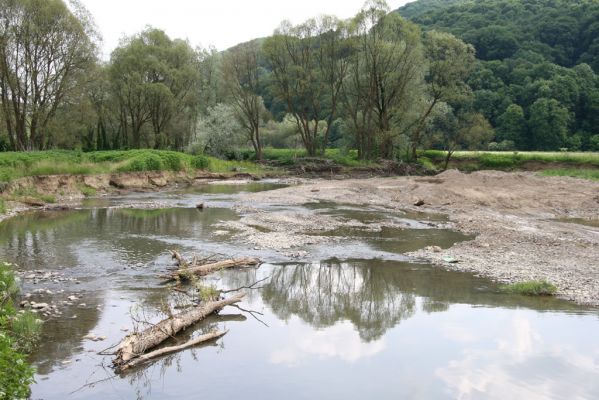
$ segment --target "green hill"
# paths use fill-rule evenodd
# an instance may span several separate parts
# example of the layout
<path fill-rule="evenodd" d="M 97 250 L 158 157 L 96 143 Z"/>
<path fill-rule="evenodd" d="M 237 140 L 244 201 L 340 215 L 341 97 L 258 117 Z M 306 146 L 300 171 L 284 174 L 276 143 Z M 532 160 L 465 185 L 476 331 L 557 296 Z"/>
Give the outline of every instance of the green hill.
<path fill-rule="evenodd" d="M 475 108 L 484 114 L 496 129 L 496 140 L 506 149 L 555 149 L 563 146 L 575 150 L 599 150 L 599 25 L 599 0 L 420 0 L 400 8 L 397 12 L 428 30 L 437 30 L 449 32 L 474 45 L 480 61 L 468 82 L 475 93 Z"/>

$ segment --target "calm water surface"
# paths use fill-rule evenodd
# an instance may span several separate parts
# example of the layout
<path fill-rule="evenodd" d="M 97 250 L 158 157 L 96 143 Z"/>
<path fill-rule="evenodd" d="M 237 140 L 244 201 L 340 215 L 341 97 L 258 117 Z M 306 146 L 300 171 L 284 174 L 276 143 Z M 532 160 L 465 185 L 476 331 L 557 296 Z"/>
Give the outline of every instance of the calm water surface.
<path fill-rule="evenodd" d="M 32 399 L 174 399 L 205 398 L 287 399 L 506 398 L 599 398 L 599 311 L 555 299 L 503 295 L 493 283 L 476 277 L 407 261 L 401 253 L 433 243 L 445 247 L 467 238 L 454 232 L 430 228 L 430 221 L 443 221 L 442 217 L 387 213 L 332 204 L 306 205 L 303 210 L 369 222 L 394 217 L 410 222 L 415 229 L 389 229 L 378 232 L 329 232 L 337 236 L 355 236 L 325 248 L 309 249 L 316 256 L 304 263 L 294 262 L 274 252 L 256 250 L 235 240 L 232 235 L 216 236 L 218 222 L 240 218 L 231 208 L 238 192 L 277 188 L 255 184 L 248 186 L 214 186 L 170 194 L 135 194 L 128 198 L 91 200 L 83 210 L 30 214 L 0 223 L 0 256 L 30 270 L 42 269 L 77 278 L 79 282 L 37 283 L 25 282 L 25 293 L 41 288 L 53 291 L 42 300 L 59 304 L 75 292 L 85 304 L 65 307 L 63 316 L 45 322 L 43 344 L 31 358 L 38 369 Z M 171 264 L 166 250 L 174 248 L 189 252 L 260 256 L 269 263 L 257 269 L 221 272 L 207 281 L 220 288 L 236 288 L 264 279 L 259 289 L 250 291 L 239 309 L 230 307 L 187 332 L 187 337 L 219 327 L 230 330 L 225 337 L 213 344 L 177 353 L 122 376 L 113 376 L 109 358 L 95 353 L 117 343 L 133 325 L 132 318 L 157 320 L 164 304 L 177 302 L 159 283 L 158 276 Z M 131 202 L 163 202 L 169 207 L 156 210 L 105 208 Z M 83 339 L 89 333 L 108 336 L 102 343 Z M 200 200 L 210 205 L 203 213 L 193 208 Z M 284 206 L 271 212 L 285 212 Z"/>

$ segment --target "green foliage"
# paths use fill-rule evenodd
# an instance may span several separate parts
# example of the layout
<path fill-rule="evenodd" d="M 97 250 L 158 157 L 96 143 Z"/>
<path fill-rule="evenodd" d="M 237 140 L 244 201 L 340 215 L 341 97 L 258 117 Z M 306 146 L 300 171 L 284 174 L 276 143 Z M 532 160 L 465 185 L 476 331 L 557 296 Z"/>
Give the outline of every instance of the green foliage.
<path fill-rule="evenodd" d="M 583 169 L 563 168 L 558 169 L 548 169 L 541 172 L 541 175 L 546 176 L 565 176 L 599 181 L 599 169 Z"/>
<path fill-rule="evenodd" d="M 563 147 L 584 151 L 597 149 L 591 138 L 599 133 L 599 44 L 596 22 L 599 18 L 599 2 L 591 0 L 579 1 L 557 0 L 553 1 L 533 0 L 492 0 L 481 2 L 462 0 L 420 0 L 402 7 L 398 11 L 426 29 L 449 32 L 474 45 L 478 59 L 467 81 L 474 94 L 474 110 L 483 114 L 497 131 L 493 143 L 511 141 L 517 150 L 556 150 Z"/>
<path fill-rule="evenodd" d="M 4 199 L 0 198 L 0 215 L 5 214 L 7 210 L 6 208 L 6 204 Z"/>
<path fill-rule="evenodd" d="M 92 197 L 96 195 L 97 194 L 97 190 L 94 188 L 89 186 L 83 185 L 79 187 L 80 192 L 86 197 Z"/>
<path fill-rule="evenodd" d="M 191 166 L 196 169 L 208 169 L 210 166 L 210 162 L 209 158 L 203 155 L 196 155 L 198 156 L 194 156 L 191 160 Z"/>
<path fill-rule="evenodd" d="M 526 282 L 522 282 L 502 286 L 501 289 L 506 292 L 511 293 L 519 294 L 529 296 L 553 296 L 557 292 L 557 288 L 552 284 L 546 281 L 530 281 Z"/>
<path fill-rule="evenodd" d="M 202 301 L 213 301 L 217 299 L 220 294 L 220 293 L 216 288 L 215 286 L 211 285 L 204 285 L 198 282 L 196 285 L 198 291 L 199 297 Z"/>
<path fill-rule="evenodd" d="M 5 333 L 0 330 L 0 399 L 27 399 L 30 393 L 29 387 L 34 381 L 33 377 L 34 371 L 27 363 L 25 355 L 16 351 L 15 352 L 13 340 Z"/>
<path fill-rule="evenodd" d="M 26 363 L 26 357 L 22 352 L 30 352 L 37 342 L 41 328 L 41 323 L 32 312 L 16 313 L 14 305 L 14 300 L 19 291 L 18 282 L 14 275 L 10 264 L 0 262 L 0 399 L 26 399 L 29 394 L 29 386 L 33 381 L 34 370 Z"/>
<path fill-rule="evenodd" d="M 476 165 L 476 169 L 485 168 L 498 169 L 510 169 L 524 167 L 529 162 L 545 163 L 549 165 L 557 163 L 571 165 L 574 167 L 595 166 L 599 166 L 599 153 L 592 153 L 550 152 L 490 152 L 468 151 L 456 151 L 453 155 L 453 159 L 461 161 L 460 168 L 464 168 L 464 161 L 471 161 L 472 166 Z M 430 159 L 437 164 L 446 158 L 446 151 L 430 150 L 421 152 L 421 155 Z"/>

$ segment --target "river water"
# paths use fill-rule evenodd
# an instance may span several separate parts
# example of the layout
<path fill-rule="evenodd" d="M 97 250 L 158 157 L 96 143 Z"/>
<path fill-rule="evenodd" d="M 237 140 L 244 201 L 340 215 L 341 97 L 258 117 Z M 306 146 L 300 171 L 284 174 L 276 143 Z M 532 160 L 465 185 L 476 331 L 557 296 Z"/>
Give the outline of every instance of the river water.
<path fill-rule="evenodd" d="M 243 398 L 250 399 L 479 398 L 523 398 L 530 399 L 599 398 L 599 310 L 551 298 L 533 298 L 502 293 L 496 284 L 473 275 L 436 268 L 405 257 L 402 253 L 428 245 L 448 246 L 467 237 L 451 231 L 430 228 L 428 223 L 443 217 L 409 214 L 385 215 L 379 210 L 360 209 L 334 204 L 295 206 L 313 216 L 323 213 L 366 222 L 389 217 L 410 221 L 411 229 L 389 229 L 378 232 L 328 232 L 343 240 L 309 249 L 313 258 L 299 262 L 271 250 L 257 249 L 219 231 L 218 223 L 240 218 L 232 207 L 241 192 L 276 189 L 280 185 L 255 183 L 247 185 L 211 185 L 170 193 L 139 194 L 88 201 L 81 210 L 27 214 L 0 223 L 0 257 L 18 264 L 24 272 L 24 292 L 33 294 L 31 298 L 59 305 L 62 315 L 50 317 L 44 324 L 42 345 L 31 357 L 37 370 L 32 399 L 224 399 Z M 239 308 L 230 307 L 187 331 L 184 338 L 219 327 L 229 332 L 217 342 L 168 356 L 119 377 L 110 368 L 111 357 L 96 354 L 116 343 L 140 321 L 157 321 L 167 306 L 177 304 L 177 295 L 161 286 L 159 277 L 172 264 L 167 250 L 175 248 L 185 253 L 260 256 L 266 263 L 257 269 L 229 270 L 208 278 L 206 283 L 225 290 L 262 282 L 249 292 Z M 53 272 L 69 280 L 27 280 L 29 272 Z M 165 207 L 158 209 L 121 208 L 124 204 L 159 204 Z M 104 341 L 87 340 L 86 335 L 107 336 Z M 200 212 L 194 206 L 201 201 L 208 207 Z M 65 304 L 71 294 L 79 299 Z"/>

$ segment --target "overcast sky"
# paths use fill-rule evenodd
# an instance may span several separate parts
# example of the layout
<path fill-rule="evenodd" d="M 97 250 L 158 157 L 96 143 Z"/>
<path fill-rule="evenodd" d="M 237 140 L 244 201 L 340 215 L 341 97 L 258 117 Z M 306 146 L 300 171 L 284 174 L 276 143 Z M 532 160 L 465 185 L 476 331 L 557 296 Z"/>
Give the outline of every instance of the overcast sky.
<path fill-rule="evenodd" d="M 187 38 L 193 46 L 200 45 L 207 47 L 213 44 L 218 50 L 223 50 L 234 45 L 251 39 L 270 35 L 283 19 L 289 19 L 295 24 L 320 14 L 332 14 L 342 18 L 352 17 L 363 4 L 365 0 L 212 0 L 208 1 L 200 0 L 81 0 L 92 14 L 104 39 L 103 58 L 107 59 L 123 35 L 131 35 L 140 31 L 147 25 L 162 29 L 172 38 Z M 395 9 L 411 0 L 388 0 L 390 7 Z"/>

